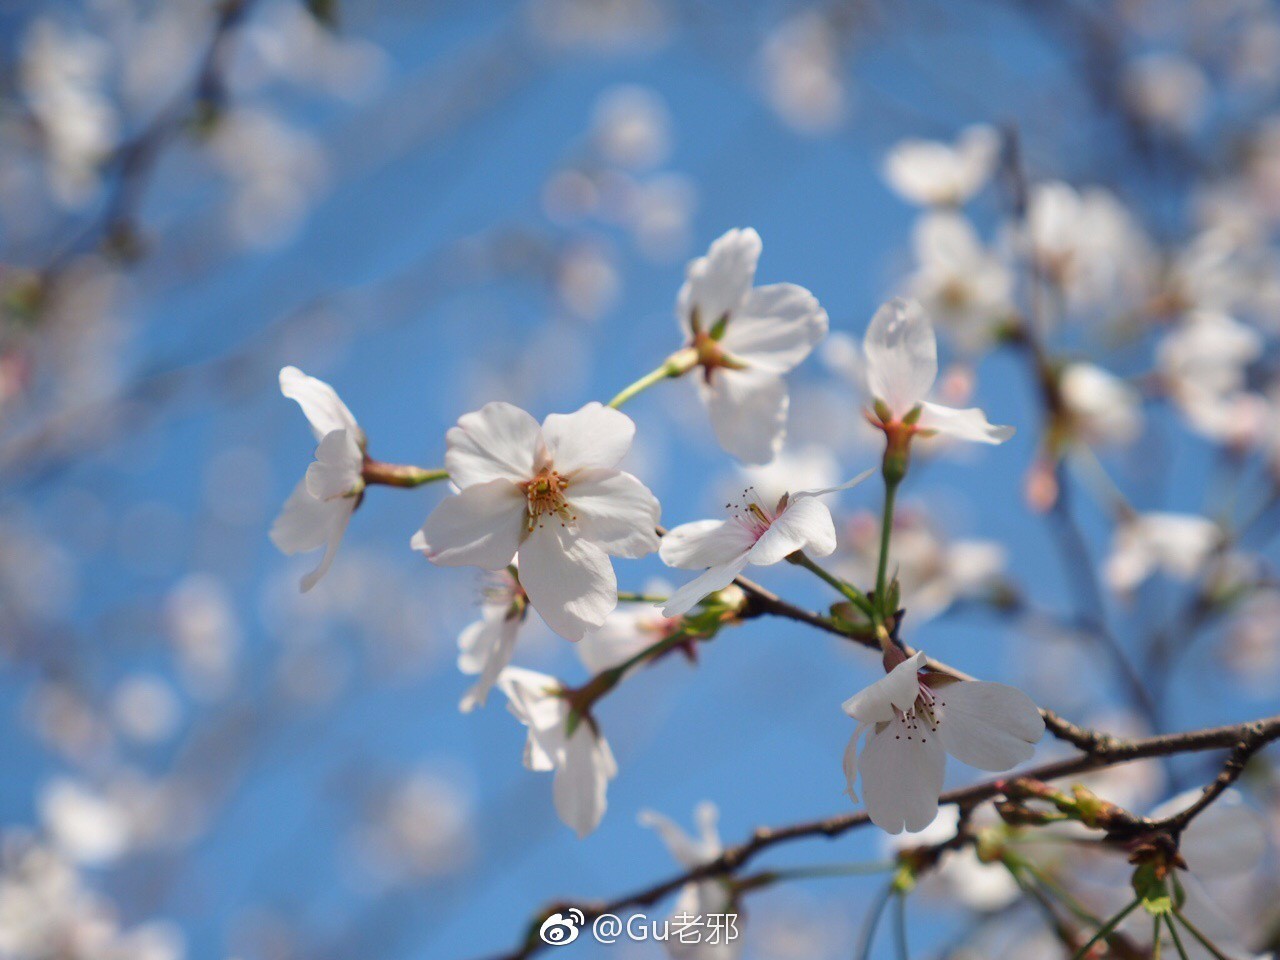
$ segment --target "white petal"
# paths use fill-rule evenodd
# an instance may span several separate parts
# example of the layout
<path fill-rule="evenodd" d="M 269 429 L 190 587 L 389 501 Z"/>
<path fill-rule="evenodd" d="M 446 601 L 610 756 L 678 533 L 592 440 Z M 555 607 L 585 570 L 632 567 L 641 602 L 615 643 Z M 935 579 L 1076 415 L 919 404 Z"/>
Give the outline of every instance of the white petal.
<path fill-rule="evenodd" d="M 904 712 L 913 708 L 919 692 L 919 680 L 918 673 L 924 663 L 925 657 L 924 653 L 918 653 L 898 665 L 887 674 L 844 702 L 842 708 L 846 714 L 862 723 L 883 722 L 895 717 L 894 708 Z"/>
<path fill-rule="evenodd" d="M 615 575 L 608 556 L 601 548 L 567 530 L 558 523 L 548 521 L 536 529 L 519 547 L 520 578 L 532 605 L 551 629 L 570 640 L 579 641 L 587 629 L 599 627 L 617 604 L 617 587 Z"/>
<path fill-rule="evenodd" d="M 941 743 L 924 723 L 914 726 L 896 718 L 878 731 L 871 734 L 859 760 L 864 801 L 871 821 L 890 834 L 896 834 L 905 829 L 912 832 L 924 830 L 936 816 L 945 773 L 945 753 Z"/>
<path fill-rule="evenodd" d="M 937 689 L 939 725 L 938 733 L 948 753 L 970 766 L 989 771 L 1007 770 L 1030 758 L 1034 752 L 1034 746 L 1044 734 L 1044 723 L 1033 701 L 1022 691 L 1004 684 L 981 681 L 959 681 Z"/>
<path fill-rule="evenodd" d="M 700 390 L 707 405 L 712 425 L 718 441 L 727 452 L 746 463 L 765 463 L 773 459 L 781 448 L 785 433 L 788 405 L 787 384 L 781 376 L 762 369 L 738 369 L 716 368 L 711 372 L 709 385 L 700 380 Z"/>
<path fill-rule="evenodd" d="M 581 536 L 597 544 L 611 554 L 637 559 L 659 549 L 659 539 L 655 529 L 660 517 L 660 505 L 649 489 L 631 474 L 611 469 L 589 469 L 575 476 L 566 492 L 566 500 Z"/>
<path fill-rule="evenodd" d="M 458 494 L 444 498 L 430 514 L 412 545 L 434 563 L 449 566 L 471 565 L 497 571 L 510 563 L 525 531 L 527 500 L 518 488 L 508 480 L 498 479 L 464 488 Z"/>
<path fill-rule="evenodd" d="M 311 426 L 317 441 L 335 430 L 348 430 L 355 436 L 361 435 L 354 417 L 330 385 L 316 378 L 306 375 L 296 367 L 288 366 L 280 370 L 279 381 L 282 394 L 298 403 Z"/>
<path fill-rule="evenodd" d="M 316 498 L 326 500 L 347 496 L 361 486 L 363 463 L 363 455 L 356 437 L 347 429 L 331 431 L 321 441 L 316 451 L 316 461 L 309 466 L 306 475 L 307 490 Z"/>
<path fill-rule="evenodd" d="M 734 357 L 753 367 L 758 367 L 779 374 L 788 372 L 802 362 L 827 333 L 828 316 L 808 290 L 792 284 L 777 284 L 755 288 L 750 291 L 727 326 L 721 345 Z"/>
<path fill-rule="evenodd" d="M 565 748 L 563 762 L 556 771 L 553 788 L 555 806 L 562 821 L 573 829 L 581 839 L 598 827 L 607 807 L 606 789 L 608 781 L 616 770 L 606 744 L 597 738 L 588 723 L 582 722 Z"/>
<path fill-rule="evenodd" d="M 681 587 L 672 594 L 663 608 L 663 616 L 672 617 L 683 616 L 705 597 L 728 586 L 740 574 L 747 564 L 747 557 L 743 555 L 733 559 L 728 563 L 712 567 L 693 580 Z"/>
<path fill-rule="evenodd" d="M 518 483 L 528 480 L 536 471 L 536 465 L 545 454 L 541 428 L 530 414 L 509 403 L 491 402 L 479 410 L 460 416 L 457 425 L 448 431 L 445 464 L 452 482 L 461 488 L 488 482 L 499 478 Z"/>
<path fill-rule="evenodd" d="M 528 730 L 524 761 L 528 769 L 544 771 L 552 770 L 564 747 L 565 720 L 568 712 L 567 702 L 556 693 L 563 688 L 554 677 L 518 667 L 508 667 L 499 674 L 496 686 L 508 697 L 508 709 Z"/>
<path fill-rule="evenodd" d="M 600 628 L 588 631 L 575 647 L 580 659 L 588 671 L 594 675 L 621 664 L 648 647 L 659 638 L 658 628 L 664 623 L 660 613 L 648 604 L 631 604 L 610 614 Z"/>
<path fill-rule="evenodd" d="M 635 424 L 626 414 L 593 401 L 572 414 L 552 414 L 546 417 L 542 427 L 543 435 L 551 462 L 560 474 L 567 476 L 583 469 L 616 467 L 629 450 L 635 435 Z"/>
<path fill-rule="evenodd" d="M 458 666 L 463 673 L 480 674 L 480 679 L 464 696 L 460 704 L 461 712 L 469 712 L 476 707 L 485 705 L 488 695 L 502 670 L 508 666 L 517 640 L 521 619 L 508 617 L 505 611 L 488 611 L 482 620 L 469 626 L 460 636 L 458 641 L 459 649 Z"/>
<path fill-rule="evenodd" d="M 843 771 L 847 782 L 846 793 L 852 801 L 857 802 L 858 796 L 856 789 L 856 780 L 858 769 L 858 742 L 868 725 L 859 722 L 845 749 L 843 757 Z"/>
<path fill-rule="evenodd" d="M 301 579 L 300 586 L 302 592 L 309 592 L 330 569 L 349 523 L 355 507 L 355 500 L 347 500 L 325 503 L 330 512 L 330 525 L 323 555 L 317 567 Z"/>
<path fill-rule="evenodd" d="M 688 334 L 692 310 L 697 309 L 702 331 L 709 331 L 721 317 L 735 309 L 751 289 L 762 244 L 759 236 L 753 228 L 730 230 L 713 242 L 707 255 L 690 262 L 678 299 L 678 310 L 682 324 Z"/>
<path fill-rule="evenodd" d="M 638 815 L 638 822 L 641 826 L 655 830 L 659 835 L 675 860 L 688 869 L 696 868 L 706 861 L 701 844 L 684 832 L 682 828 L 672 820 L 664 815 L 651 810 L 641 810 Z"/>
<path fill-rule="evenodd" d="M 823 502 L 813 497 L 803 497 L 789 502 L 785 510 L 777 516 L 749 553 L 749 562 L 755 565 L 766 566 L 779 562 L 795 551 L 805 549 L 820 557 L 829 556 L 837 547 L 835 527 L 829 510 Z"/>
<path fill-rule="evenodd" d="M 925 401 L 918 424 L 921 429 L 928 429 L 959 440 L 992 444 L 1000 444 L 1011 438 L 1015 432 L 1014 426 L 989 424 L 984 412 L 978 408 L 956 409 Z"/>
<path fill-rule="evenodd" d="M 682 569 L 701 569 L 726 563 L 745 554 L 754 545 L 754 538 L 744 525 L 734 520 L 703 520 L 680 525 L 668 531 L 662 538 L 659 554 L 663 562 L 672 567 Z"/>
<path fill-rule="evenodd" d="M 927 397 L 937 375 L 937 356 L 936 339 L 929 320 L 917 302 L 900 299 L 894 299 L 881 306 L 871 321 L 864 342 L 868 388 L 873 397 L 882 400 L 896 416 L 903 416 Z"/>
<path fill-rule="evenodd" d="M 297 484 L 271 527 L 270 538 L 278 550 L 287 555 L 309 552 L 320 548 L 328 538 L 334 506 L 315 498 L 308 490 L 305 479 Z"/>
<path fill-rule="evenodd" d="M 844 483 L 834 486 L 822 488 L 797 491 L 791 494 L 792 500 L 808 497 L 824 497 L 830 494 L 849 490 L 860 484 L 877 471 L 872 468 L 862 472 Z"/>

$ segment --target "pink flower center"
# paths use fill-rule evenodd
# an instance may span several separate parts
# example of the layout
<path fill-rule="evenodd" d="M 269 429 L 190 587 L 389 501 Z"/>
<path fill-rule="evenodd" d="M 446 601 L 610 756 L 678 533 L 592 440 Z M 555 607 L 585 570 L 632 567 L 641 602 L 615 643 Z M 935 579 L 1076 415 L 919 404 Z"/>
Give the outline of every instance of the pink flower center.
<path fill-rule="evenodd" d="M 753 487 L 746 487 L 739 498 L 724 505 L 729 510 L 731 518 L 749 532 L 754 540 L 758 540 L 770 527 L 776 518 L 776 513 L 770 512 L 762 503 Z"/>
<path fill-rule="evenodd" d="M 936 734 L 943 721 L 943 709 L 946 703 L 924 683 L 922 679 L 916 701 L 911 710 L 904 713 L 895 707 L 894 712 L 905 728 L 903 732 L 895 733 L 895 740 L 904 738 L 911 740 L 918 737 L 922 743 L 927 743 L 927 738 Z"/>

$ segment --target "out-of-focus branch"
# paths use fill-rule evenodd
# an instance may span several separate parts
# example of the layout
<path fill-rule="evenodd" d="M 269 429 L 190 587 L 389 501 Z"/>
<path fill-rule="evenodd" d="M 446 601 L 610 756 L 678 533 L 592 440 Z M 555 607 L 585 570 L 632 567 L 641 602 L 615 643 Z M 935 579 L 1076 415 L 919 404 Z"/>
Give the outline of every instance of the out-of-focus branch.
<path fill-rule="evenodd" d="M 764 851 L 781 844 L 817 837 L 834 838 L 871 823 L 867 814 L 862 811 L 775 828 L 759 827 L 748 841 L 725 850 L 720 856 L 706 864 L 606 902 L 556 902 L 538 913 L 523 944 L 517 950 L 495 956 L 492 960 L 523 960 L 541 951 L 545 945 L 537 938 L 537 927 L 546 916 L 573 908 L 582 911 L 588 923 L 598 917 L 656 903 L 691 882 L 734 874 Z M 1280 737 L 1280 715 L 1252 722 L 1134 740 L 1123 740 L 1099 735 L 1092 752 L 1034 767 L 1020 776 L 1047 781 L 1143 759 L 1232 747 L 1234 757 L 1244 749 L 1251 755 Z M 1002 777 L 941 794 L 940 803 L 959 805 L 965 811 L 1001 793 Z M 1229 782 L 1192 808 L 1197 813 L 1222 794 Z"/>

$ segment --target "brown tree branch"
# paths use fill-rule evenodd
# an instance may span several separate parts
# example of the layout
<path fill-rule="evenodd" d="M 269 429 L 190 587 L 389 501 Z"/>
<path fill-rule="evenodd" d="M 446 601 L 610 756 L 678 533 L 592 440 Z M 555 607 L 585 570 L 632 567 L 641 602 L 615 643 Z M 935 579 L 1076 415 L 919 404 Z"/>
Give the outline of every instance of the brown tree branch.
<path fill-rule="evenodd" d="M 766 850 L 780 844 L 817 837 L 833 838 L 871 823 L 864 810 L 776 828 L 760 827 L 747 842 L 726 849 L 716 860 L 606 902 L 558 902 L 548 906 L 536 916 L 522 945 L 509 953 L 497 955 L 491 960 L 524 960 L 546 947 L 537 937 L 537 928 L 548 915 L 574 908 L 582 911 L 588 923 L 601 916 L 654 904 L 691 882 L 733 874 Z M 1280 737 L 1280 715 L 1251 722 L 1128 741 L 1069 728 L 1094 745 L 1091 751 L 1028 769 L 1019 776 L 1047 781 L 1137 760 L 1232 747 L 1232 757 L 1240 762 Z M 1004 777 L 942 793 L 939 803 L 959 805 L 963 811 L 997 795 Z M 1227 768 L 1194 806 L 1178 815 L 1188 821 L 1215 800 L 1239 774 L 1230 760 Z"/>

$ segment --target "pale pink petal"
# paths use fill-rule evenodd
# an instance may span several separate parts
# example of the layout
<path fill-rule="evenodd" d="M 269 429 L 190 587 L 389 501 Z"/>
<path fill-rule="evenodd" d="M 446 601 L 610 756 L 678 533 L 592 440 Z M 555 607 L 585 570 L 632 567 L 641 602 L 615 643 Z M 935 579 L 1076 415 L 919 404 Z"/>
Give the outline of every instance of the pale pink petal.
<path fill-rule="evenodd" d="M 566 701 L 556 694 L 563 688 L 554 677 L 519 667 L 506 667 L 499 675 L 496 686 L 508 697 L 508 710 L 529 730 L 524 753 L 525 766 L 531 770 L 546 771 L 553 769 L 564 748 L 565 719 L 569 710 Z"/>
<path fill-rule="evenodd" d="M 508 480 L 498 479 L 464 488 L 458 494 L 444 498 L 428 517 L 412 546 L 437 564 L 449 566 L 469 565 L 497 571 L 510 563 L 526 530 L 527 500 L 521 491 Z"/>
<path fill-rule="evenodd" d="M 784 439 L 789 401 L 786 382 L 781 376 L 765 370 L 716 368 L 710 373 L 710 384 L 698 381 L 718 442 L 727 452 L 746 463 L 765 463 L 773 459 L 781 448 Z"/>
<path fill-rule="evenodd" d="M 960 681 L 940 687 L 936 692 L 935 713 L 939 720 L 938 733 L 948 753 L 970 766 L 989 771 L 1005 771 L 1030 758 L 1034 752 L 1034 746 L 1044 735 L 1044 722 L 1034 702 L 1022 691 L 1007 685 L 983 681 Z"/>
<path fill-rule="evenodd" d="M 609 553 L 630 558 L 639 558 L 659 549 L 659 539 L 655 529 L 660 517 L 660 505 L 649 489 L 631 474 L 609 469 L 588 469 L 574 477 L 566 492 L 567 503 L 579 533 L 584 538 L 597 544 Z"/>
<path fill-rule="evenodd" d="M 354 500 L 325 502 L 330 513 L 328 533 L 323 556 L 315 569 L 303 577 L 300 584 L 302 592 L 308 592 L 319 582 L 331 567 L 342 539 L 348 526 L 355 507 Z"/>
<path fill-rule="evenodd" d="M 829 317 L 809 290 L 792 284 L 777 284 L 755 288 L 749 292 L 727 327 L 720 344 L 733 357 L 752 367 L 756 367 L 780 374 L 790 371 L 803 361 L 827 333 Z"/>
<path fill-rule="evenodd" d="M 690 321 L 693 309 L 697 308 L 702 331 L 708 331 L 724 316 L 732 312 L 750 291 L 762 245 L 759 236 L 753 228 L 730 230 L 713 242 L 707 255 L 691 261 L 687 269 L 686 280 L 678 296 L 679 319 L 686 333 L 690 333 Z"/>
<path fill-rule="evenodd" d="M 459 649 L 458 666 L 463 673 L 480 674 L 480 678 L 464 696 L 460 704 L 461 712 L 468 712 L 485 705 L 489 693 L 501 672 L 509 664 L 518 636 L 521 618 L 507 616 L 507 611 L 495 608 L 486 608 L 482 619 L 468 626 L 458 638 Z"/>
<path fill-rule="evenodd" d="M 895 716 L 895 708 L 899 711 L 911 710 L 919 693 L 919 672 L 926 659 L 924 653 L 918 653 L 896 666 L 887 674 L 844 702 L 842 706 L 845 713 L 862 723 L 874 723 L 888 720 Z"/>
<path fill-rule="evenodd" d="M 977 408 L 957 409 L 926 402 L 918 422 L 919 428 L 931 430 L 954 439 L 991 444 L 1000 444 L 1011 438 L 1015 432 L 1015 427 L 1006 425 L 993 425 L 989 423 L 984 412 Z"/>
<path fill-rule="evenodd" d="M 517 483 L 530 479 L 536 471 L 536 466 L 545 453 L 541 428 L 530 414 L 509 403 L 491 402 L 479 410 L 460 416 L 457 425 L 448 431 L 445 464 L 452 482 L 460 489 L 502 478 Z"/>
<path fill-rule="evenodd" d="M 600 547 L 574 534 L 556 522 L 548 521 L 536 528 L 519 547 L 520 580 L 532 604 L 550 628 L 568 640 L 580 640 L 587 629 L 599 627 L 617 604 L 617 583 L 609 557 Z"/>
<path fill-rule="evenodd" d="M 653 644 L 657 638 L 657 634 L 649 629 L 650 625 L 661 624 L 663 618 L 658 611 L 648 604 L 634 605 L 617 609 L 607 617 L 605 623 L 598 629 L 588 631 L 575 648 L 585 668 L 594 675 L 619 665 Z"/>
<path fill-rule="evenodd" d="M 616 467 L 629 450 L 635 435 L 635 424 L 626 414 L 593 401 L 572 414 L 551 414 L 545 418 L 542 429 L 549 457 L 554 469 L 563 476 L 569 476 L 583 469 Z"/>
<path fill-rule="evenodd" d="M 280 371 L 279 380 L 281 391 L 284 396 L 297 402 L 308 420 L 317 441 L 335 430 L 348 430 L 357 438 L 361 435 L 356 420 L 330 385 L 316 378 L 306 375 L 296 367 L 286 366 Z"/>
<path fill-rule="evenodd" d="M 936 340 L 931 324 L 919 304 L 914 301 L 894 299 L 881 306 L 873 318 L 866 334 L 864 344 L 868 388 L 873 398 L 882 400 L 896 416 L 903 416 L 927 397 L 937 375 L 937 355 Z"/>
<path fill-rule="evenodd" d="M 363 454 L 356 439 L 349 430 L 342 429 L 326 434 L 316 450 L 316 461 L 309 466 L 305 478 L 308 491 L 317 499 L 328 500 L 349 495 L 362 484 Z"/>
<path fill-rule="evenodd" d="M 307 490 L 305 478 L 297 484 L 270 529 L 270 538 L 278 550 L 287 555 L 309 552 L 320 548 L 327 540 L 331 525 L 329 521 L 333 514 L 333 506 L 315 497 Z"/>
<path fill-rule="evenodd" d="M 672 567 L 682 569 L 701 569 L 726 563 L 735 558 L 743 556 L 754 545 L 755 537 L 744 525 L 734 520 L 703 520 L 680 525 L 670 530 L 663 536 L 659 552 L 663 562 Z"/>
<path fill-rule="evenodd" d="M 765 566 L 777 563 L 798 550 L 806 550 L 819 557 L 824 557 L 833 553 L 837 545 L 835 527 L 829 510 L 825 504 L 813 497 L 801 497 L 790 502 L 759 539 L 748 555 L 749 562 L 755 565 Z"/>
<path fill-rule="evenodd" d="M 740 574 L 747 564 L 747 557 L 743 555 L 732 559 L 727 563 L 710 568 L 693 580 L 681 587 L 671 595 L 663 609 L 664 616 L 671 617 L 683 616 L 705 597 L 728 586 Z"/>
<path fill-rule="evenodd" d="M 870 820 L 888 833 L 896 834 L 905 830 L 915 832 L 925 829 L 936 816 L 945 773 L 945 754 L 941 742 L 924 723 L 914 724 L 895 718 L 871 734 L 859 760 L 863 797 Z"/>

